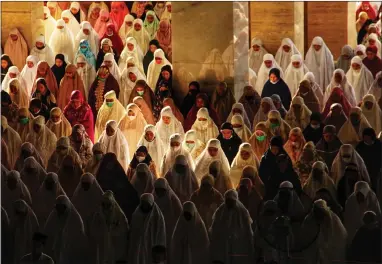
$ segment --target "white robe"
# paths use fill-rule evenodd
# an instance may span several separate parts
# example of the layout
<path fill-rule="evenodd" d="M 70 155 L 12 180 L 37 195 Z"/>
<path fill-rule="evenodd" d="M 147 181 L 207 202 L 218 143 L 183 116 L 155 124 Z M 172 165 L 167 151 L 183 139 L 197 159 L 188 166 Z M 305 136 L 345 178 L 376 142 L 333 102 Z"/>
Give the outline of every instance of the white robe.
<path fill-rule="evenodd" d="M 365 116 L 371 126 L 375 131 L 377 136 L 382 130 L 382 112 L 375 98 L 372 94 L 368 94 L 363 97 L 363 101 L 361 107 L 363 115 Z M 365 106 L 365 102 L 371 102 L 373 105 L 371 109 L 369 111 Z"/>
<path fill-rule="evenodd" d="M 76 19 L 73 15 L 70 10 L 64 10 L 61 14 L 61 19 L 66 18 L 70 19 L 69 20 L 69 21 L 66 25 L 67 28 L 69 29 L 73 36 L 77 36 L 77 35 L 80 31 L 80 25 Z M 74 43 L 74 39 L 73 37 L 73 41 Z"/>
<path fill-rule="evenodd" d="M 45 46 L 43 49 L 39 49 L 35 46 L 31 49 L 30 54 L 31 55 L 33 55 L 39 58 L 39 61 L 46 61 L 49 65 L 51 68 L 55 63 L 55 55 L 50 47 L 45 41 L 44 36 L 40 36 L 35 40 L 45 44 Z"/>
<path fill-rule="evenodd" d="M 122 52 L 121 53 L 118 63 L 120 71 L 122 72 L 127 66 L 126 62 L 129 57 L 133 57 L 134 58 L 136 63 L 137 63 L 136 67 L 140 69 L 140 71 L 143 71 L 143 54 L 137 42 L 134 37 L 128 37 L 125 41 L 124 48 Z M 132 51 L 129 50 L 127 46 L 128 44 L 132 44 L 134 47 Z"/>
<path fill-rule="evenodd" d="M 261 40 L 256 38 L 253 38 L 251 43 L 251 47 L 249 50 L 249 68 L 250 68 L 257 74 L 263 62 L 263 56 L 266 54 L 268 54 L 268 52 L 263 46 L 263 44 Z M 254 51 L 252 47 L 255 45 L 260 46 L 260 50 L 258 51 Z"/>
<path fill-rule="evenodd" d="M 294 97 L 297 92 L 298 91 L 300 82 L 304 79 L 305 74 L 309 71 L 304 62 L 301 56 L 302 55 L 296 54 L 291 57 L 290 62 L 285 71 L 285 76 L 284 80 L 290 90 L 290 91 L 292 98 Z M 299 68 L 295 68 L 292 64 L 294 62 L 300 62 L 300 64 Z"/>
<path fill-rule="evenodd" d="M 142 80 L 146 81 L 146 78 L 136 66 L 128 68 L 125 68 L 123 71 L 121 75 L 121 83 L 119 99 L 122 105 L 127 105 L 129 102 L 131 93 L 133 90 L 137 81 Z M 129 75 L 130 73 L 134 74 L 136 76 L 136 80 L 134 82 L 130 79 Z"/>
<path fill-rule="evenodd" d="M 368 92 L 369 89 L 372 84 L 374 79 L 372 74 L 362 62 L 361 58 L 357 56 L 355 56 L 351 61 L 352 64 L 355 63 L 361 66 L 359 72 L 354 71 L 352 67 L 350 67 L 350 68 L 346 74 L 347 79 L 354 89 L 356 98 L 356 102 L 359 103 Z"/>
<path fill-rule="evenodd" d="M 171 63 L 167 60 L 164 53 L 162 49 L 157 49 L 154 53 L 154 57 L 153 61 L 149 63 L 147 74 L 147 83 L 150 88 L 154 91 L 155 91 L 156 85 L 160 75 L 162 67 L 166 65 L 170 65 L 172 67 Z M 162 58 L 162 60 L 161 64 L 157 64 L 155 60 L 156 57 Z"/>
<path fill-rule="evenodd" d="M 47 41 L 49 41 L 52 34 L 56 26 L 56 20 L 51 16 L 50 11 L 48 7 L 44 6 L 44 13 L 47 17 L 47 18 L 43 20 L 45 31 L 45 35 L 44 35 Z"/>
<path fill-rule="evenodd" d="M 269 80 L 269 73 L 272 68 L 276 68 L 280 70 L 280 77 L 283 78 L 283 71 L 274 58 L 273 55 L 268 53 L 263 56 L 263 61 L 257 75 L 257 79 L 255 89 L 258 93 L 260 96 L 262 93 L 262 91 L 266 82 Z M 267 60 L 272 61 L 272 66 L 269 68 L 267 68 L 264 62 L 265 61 L 269 61 Z"/>
<path fill-rule="evenodd" d="M 351 106 L 354 107 L 357 105 L 357 101 L 354 89 L 353 87 L 348 80 L 347 76 L 342 69 L 336 69 L 333 73 L 331 80 L 329 84 L 326 88 L 326 90 L 324 96 L 323 106 L 325 106 L 327 101 L 331 95 L 332 91 L 335 87 L 340 87 L 343 91 L 347 100 L 348 100 Z M 342 80 L 341 83 L 336 83 L 336 82 L 334 77 L 336 73 L 338 73 L 342 76 Z"/>
<path fill-rule="evenodd" d="M 197 118 L 193 124 L 191 129 L 195 131 L 198 140 L 205 144 L 211 139 L 215 138 L 219 135 L 219 131 L 216 125 L 212 119 L 209 115 L 208 110 L 205 108 L 200 108 L 197 113 Z M 208 119 L 205 121 L 199 121 L 199 117 L 200 118 Z"/>
<path fill-rule="evenodd" d="M 182 137 L 184 134 L 184 130 L 182 125 L 178 119 L 173 114 L 170 106 L 169 106 L 162 108 L 160 119 L 156 125 L 156 129 L 158 134 L 161 139 L 164 148 L 166 149 L 170 142 L 170 136 L 176 133 L 179 133 Z M 170 118 L 170 124 L 165 124 L 163 120 L 161 118 L 165 116 Z"/>
<path fill-rule="evenodd" d="M 382 69 L 381 71 L 377 73 L 375 79 L 370 87 L 368 92 L 369 94 L 373 94 L 376 100 L 379 100 L 381 98 L 382 92 L 382 85 L 381 87 L 378 83 L 379 80 L 379 83 L 382 78 Z"/>
<path fill-rule="evenodd" d="M 322 87 L 327 87 L 330 81 L 332 75 L 335 68 L 334 65 L 333 56 L 331 52 L 321 37 L 315 37 L 313 40 L 311 45 L 305 57 L 305 64 L 308 68 L 313 73 L 318 84 Z M 321 49 L 317 52 L 312 45 L 320 45 Z"/>
<path fill-rule="evenodd" d="M 299 51 L 291 39 L 287 38 L 284 38 L 282 41 L 280 46 L 275 56 L 275 59 L 277 62 L 281 67 L 284 72 L 285 72 L 289 65 L 291 61 L 291 57 L 294 55 L 301 55 Z M 288 53 L 283 50 L 283 46 L 289 46 L 290 49 Z"/>
<path fill-rule="evenodd" d="M 163 147 L 164 145 L 162 142 L 160 137 L 154 125 L 146 125 L 146 126 L 142 135 L 138 143 L 137 147 L 141 146 L 145 146 L 147 149 L 156 166 L 158 167 L 161 163 L 163 157 L 164 151 Z M 154 133 L 154 137 L 153 141 L 149 142 L 145 137 L 145 132 L 150 131 Z"/>
<path fill-rule="evenodd" d="M 37 72 L 37 63 L 39 62 L 39 58 L 35 56 L 31 55 L 27 57 L 26 62 L 33 62 L 33 67 L 31 68 L 29 68 L 27 64 L 26 64 L 21 72 L 21 77 L 25 80 L 26 84 L 27 92 L 28 96 L 31 96 L 32 91 L 34 83 L 36 78 Z"/>
<path fill-rule="evenodd" d="M 73 35 L 65 23 L 61 18 L 57 22 L 56 27 L 52 34 L 49 44 L 54 54 L 59 54 L 59 53 L 63 54 L 67 56 L 69 62 L 73 62 L 74 56 L 74 39 Z M 65 28 L 60 29 L 56 28 L 59 26 L 63 26 Z"/>
<path fill-rule="evenodd" d="M 80 24 L 80 31 L 75 35 L 74 46 L 74 52 L 78 51 L 80 42 L 84 39 L 88 41 L 90 48 L 92 52 L 95 55 L 96 59 L 99 51 L 100 44 L 100 40 L 98 35 L 89 22 L 85 21 Z M 90 31 L 89 35 L 84 34 L 82 30 L 87 29 Z"/>

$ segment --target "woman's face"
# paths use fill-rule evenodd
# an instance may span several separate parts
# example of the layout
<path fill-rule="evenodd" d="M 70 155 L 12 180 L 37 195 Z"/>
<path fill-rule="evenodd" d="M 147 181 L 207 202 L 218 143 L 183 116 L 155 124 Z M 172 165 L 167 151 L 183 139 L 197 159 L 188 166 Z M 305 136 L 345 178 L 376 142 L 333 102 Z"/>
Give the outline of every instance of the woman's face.
<path fill-rule="evenodd" d="M 101 22 L 107 23 L 106 22 L 108 21 L 108 17 L 102 16 L 101 17 Z"/>
<path fill-rule="evenodd" d="M 281 105 L 280 102 L 273 100 L 274 106 L 278 109 L 279 109 Z"/>
<path fill-rule="evenodd" d="M 55 14 L 56 8 L 52 7 L 48 7 L 51 15 L 52 16 L 56 15 Z"/>
<path fill-rule="evenodd" d="M 17 76 L 17 74 L 16 73 L 12 73 L 10 72 L 9 74 L 10 78 L 16 78 Z"/>
<path fill-rule="evenodd" d="M 137 88 L 136 86 L 136 91 L 139 92 L 143 92 L 144 91 L 144 87 L 138 86 Z"/>
<path fill-rule="evenodd" d="M 10 36 L 13 41 L 17 41 L 18 40 L 18 36 L 14 34 L 11 34 Z"/>
<path fill-rule="evenodd" d="M 268 69 L 272 67 L 273 65 L 273 64 L 272 60 L 265 60 L 264 63 L 265 65 Z"/>
<path fill-rule="evenodd" d="M 133 51 L 134 49 L 134 45 L 132 43 L 128 43 L 127 46 L 129 51 Z"/>
<path fill-rule="evenodd" d="M 167 7 L 168 12 L 170 12 L 170 14 L 172 10 L 172 6 L 170 5 L 165 6 Z"/>
<path fill-rule="evenodd" d="M 285 53 L 286 51 L 288 54 L 291 49 L 290 46 L 286 45 L 285 45 L 282 47 Z"/>
<path fill-rule="evenodd" d="M 201 98 L 197 98 L 196 100 L 196 104 L 197 108 L 201 108 L 205 106 L 205 103 L 203 99 Z"/>
<path fill-rule="evenodd" d="M 230 139 L 232 135 L 232 130 L 228 129 L 225 129 L 221 130 L 222 135 L 224 139 Z"/>
<path fill-rule="evenodd" d="M 332 101 L 335 103 L 340 103 L 341 99 L 341 95 L 337 93 L 333 93 L 331 96 Z"/>
<path fill-rule="evenodd" d="M 94 19 L 94 20 L 99 18 L 100 13 L 100 9 L 101 8 L 97 7 L 93 9 L 91 13 L 91 18 Z"/>
<path fill-rule="evenodd" d="M 375 45 L 376 41 L 373 39 L 369 39 L 369 44 L 370 46 Z"/>
<path fill-rule="evenodd" d="M 251 156 L 249 152 L 244 150 L 243 149 L 240 153 L 241 158 L 244 160 L 248 160 L 250 157 Z"/>
<path fill-rule="evenodd" d="M 135 31 L 140 31 L 142 27 L 139 23 L 135 23 L 134 26 Z"/>
<path fill-rule="evenodd" d="M 63 65 L 63 61 L 60 59 L 55 59 L 55 64 L 57 67 L 61 67 Z"/>
<path fill-rule="evenodd" d="M 71 99 L 71 103 L 74 108 L 77 109 L 81 106 L 81 101 L 77 99 L 73 99 L 72 101 Z"/>
<path fill-rule="evenodd" d="M 10 92 L 13 94 L 18 94 L 18 90 L 16 86 L 12 85 L 10 85 Z"/>
<path fill-rule="evenodd" d="M 27 64 L 28 68 L 33 68 L 34 67 L 34 63 L 31 61 L 27 61 Z"/>
<path fill-rule="evenodd" d="M 85 35 L 89 35 L 90 34 L 90 30 L 86 28 L 85 28 L 82 30 Z"/>
<path fill-rule="evenodd" d="M 208 147 L 208 152 L 211 157 L 216 157 L 218 153 L 218 148 L 212 147 Z"/>
<path fill-rule="evenodd" d="M 37 89 L 38 89 L 40 93 L 44 94 L 46 90 L 45 86 L 43 84 L 39 83 L 38 82 Z"/>
<path fill-rule="evenodd" d="M 133 24 L 133 22 L 132 21 L 128 21 L 126 22 L 125 23 L 126 27 L 131 28 Z"/>
<path fill-rule="evenodd" d="M 155 63 L 159 65 L 162 63 L 162 58 L 160 57 L 155 57 Z"/>
<path fill-rule="evenodd" d="M 257 45 L 253 45 L 252 47 L 254 52 L 255 50 L 255 52 L 259 51 L 261 47 Z"/>
<path fill-rule="evenodd" d="M 169 125 L 171 122 L 171 117 L 166 116 L 162 116 L 162 120 L 164 124 Z"/>
<path fill-rule="evenodd" d="M 361 65 L 357 64 L 358 63 L 353 63 L 352 65 L 352 69 L 357 72 L 361 69 Z"/>
<path fill-rule="evenodd" d="M 8 67 L 8 62 L 5 60 L 1 60 L 1 67 L 4 69 Z"/>
<path fill-rule="evenodd" d="M 153 15 L 149 15 L 145 18 L 147 19 L 149 23 L 151 23 L 155 20 L 154 19 Z"/>
<path fill-rule="evenodd" d="M 69 18 L 65 17 L 61 18 L 64 20 L 65 24 L 68 24 L 69 22 Z"/>
<path fill-rule="evenodd" d="M 65 76 L 72 79 L 74 76 L 74 72 L 68 71 L 66 73 L 65 71 Z"/>
<path fill-rule="evenodd" d="M 157 46 L 153 45 L 150 45 L 149 48 L 152 53 L 153 53 L 157 50 Z"/>
<path fill-rule="evenodd" d="M 170 73 L 167 71 L 162 71 L 162 76 L 167 82 L 170 78 Z"/>
<path fill-rule="evenodd" d="M 369 110 L 371 110 L 373 107 L 373 102 L 367 101 L 365 103 L 365 108 Z"/>
<path fill-rule="evenodd" d="M 233 114 L 240 114 L 241 115 L 242 114 L 242 110 L 239 108 L 235 108 L 232 110 Z"/>
<path fill-rule="evenodd" d="M 109 34 L 109 36 L 113 34 L 113 29 L 111 27 L 107 27 L 106 32 L 108 36 Z"/>
<path fill-rule="evenodd" d="M 261 105 L 263 113 L 267 114 L 270 110 L 271 107 L 269 103 L 265 102 L 262 102 Z"/>
<path fill-rule="evenodd" d="M 274 74 L 272 74 L 274 73 L 270 74 L 269 79 L 271 82 L 277 82 L 278 81 L 278 77 Z"/>
<path fill-rule="evenodd" d="M 363 52 L 359 50 L 359 51 L 356 52 L 356 55 L 359 56 L 364 56 Z"/>
<path fill-rule="evenodd" d="M 129 74 L 129 78 L 132 82 L 136 82 L 137 78 L 137 77 L 134 73 L 130 72 Z"/>
<path fill-rule="evenodd" d="M 333 116 L 339 116 L 341 113 L 341 108 L 337 106 L 336 106 L 332 108 L 331 111 Z"/>
<path fill-rule="evenodd" d="M 321 45 L 313 45 L 313 48 L 316 49 L 314 50 L 318 52 L 321 48 Z"/>
<path fill-rule="evenodd" d="M 154 133 L 151 131 L 147 131 L 145 134 L 145 139 L 150 142 L 154 140 Z"/>
<path fill-rule="evenodd" d="M 339 73 L 335 73 L 334 79 L 337 84 L 338 82 L 338 84 L 342 82 L 342 75 Z"/>
<path fill-rule="evenodd" d="M 77 62 L 77 68 L 84 68 L 86 64 L 85 62 Z"/>
<path fill-rule="evenodd" d="M 300 68 L 300 62 L 298 61 L 293 61 L 292 63 L 293 67 L 297 69 Z"/>

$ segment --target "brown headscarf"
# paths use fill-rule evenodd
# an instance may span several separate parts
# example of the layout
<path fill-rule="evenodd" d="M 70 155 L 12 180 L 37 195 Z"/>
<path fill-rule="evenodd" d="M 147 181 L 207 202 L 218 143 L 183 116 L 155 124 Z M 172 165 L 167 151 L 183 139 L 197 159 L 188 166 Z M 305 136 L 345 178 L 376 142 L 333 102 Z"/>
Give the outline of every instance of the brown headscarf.
<path fill-rule="evenodd" d="M 243 104 L 245 110 L 250 121 L 254 120 L 254 118 L 260 107 L 261 103 L 261 98 L 259 94 L 254 90 L 252 86 L 246 86 L 245 85 L 243 94 L 240 98 L 238 102 Z"/>
<path fill-rule="evenodd" d="M 85 90 L 84 87 L 83 82 L 77 71 L 76 65 L 70 64 L 68 66 L 67 64 L 65 71 L 65 75 L 62 79 L 60 83 L 60 86 L 57 99 L 57 105 L 62 109 L 64 109 L 67 104 L 69 103 L 71 94 L 74 90 L 78 90 L 83 94 L 85 94 Z M 73 77 L 68 77 L 67 74 L 71 72 L 72 76 Z"/>
<path fill-rule="evenodd" d="M 57 98 L 58 93 L 58 89 L 57 82 L 55 76 L 52 71 L 49 65 L 46 61 L 39 61 L 37 65 L 37 73 L 34 84 L 32 92 L 33 94 L 36 89 L 36 80 L 40 78 L 44 78 L 47 84 L 48 88 L 55 98 Z"/>
<path fill-rule="evenodd" d="M 155 37 L 158 41 L 161 47 L 166 54 L 169 52 L 169 48 L 171 47 L 171 42 L 172 40 L 171 35 L 172 37 L 171 30 L 171 25 L 169 21 L 167 20 L 163 20 L 159 22 L 159 27 L 156 33 L 156 37 Z"/>
<path fill-rule="evenodd" d="M 232 107 L 235 103 L 235 99 L 231 89 L 228 88 L 227 83 L 223 82 L 219 82 L 218 86 L 214 91 L 212 97 L 211 104 L 211 108 L 215 109 L 217 113 L 220 120 L 226 120 L 228 117 L 231 111 Z M 218 94 L 220 89 L 225 89 L 220 93 L 222 94 Z"/>
<path fill-rule="evenodd" d="M 271 138 L 271 134 L 269 133 L 265 122 L 259 122 L 256 126 L 254 130 L 255 132 L 250 138 L 248 142 L 250 144 L 251 144 L 253 150 L 259 161 L 262 157 L 265 152 L 269 147 L 269 143 Z M 260 142 L 257 138 L 257 136 L 261 136 L 256 133 L 257 130 L 263 131 L 265 135 L 266 135 L 264 140 Z"/>
<path fill-rule="evenodd" d="M 137 105 L 140 108 L 143 115 L 147 123 L 155 126 L 155 121 L 152 110 L 149 108 L 146 102 L 143 97 L 137 96 L 133 99 L 133 103 Z"/>
<path fill-rule="evenodd" d="M 13 64 L 13 65 L 17 66 L 20 71 L 24 67 L 26 59 L 28 55 L 28 47 L 26 41 L 17 28 L 13 28 L 10 32 L 7 40 L 4 47 L 4 53 L 9 55 L 10 58 Z M 17 35 L 17 40 L 15 41 L 11 40 L 11 35 Z"/>
<path fill-rule="evenodd" d="M 173 99 L 171 98 L 165 98 L 163 101 L 163 107 L 170 106 L 174 115 L 182 124 L 182 126 L 184 122 L 184 118 L 182 114 L 178 108 L 175 104 Z"/>
<path fill-rule="evenodd" d="M 319 101 L 316 95 L 312 89 L 311 86 L 310 82 L 308 80 L 304 80 L 300 82 L 299 88 L 296 94 L 296 96 L 299 96 L 303 98 L 304 100 L 305 105 L 308 107 L 311 112 L 321 112 L 320 105 Z"/>
<path fill-rule="evenodd" d="M 152 90 L 147 84 L 144 80 L 138 80 L 134 88 L 131 93 L 129 101 L 131 104 L 136 96 L 140 96 L 137 91 L 138 86 L 139 87 L 143 87 L 144 88 L 144 92 L 142 96 L 141 96 L 145 101 L 150 110 L 153 109 L 153 105 L 155 98 L 155 96 Z"/>

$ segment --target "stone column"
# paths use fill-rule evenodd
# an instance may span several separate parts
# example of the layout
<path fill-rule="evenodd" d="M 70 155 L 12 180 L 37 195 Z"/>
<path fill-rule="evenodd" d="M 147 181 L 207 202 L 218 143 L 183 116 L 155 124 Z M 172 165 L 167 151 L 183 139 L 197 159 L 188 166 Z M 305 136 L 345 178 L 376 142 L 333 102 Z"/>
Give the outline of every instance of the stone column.
<path fill-rule="evenodd" d="M 25 39 L 28 45 L 29 50 L 33 45 L 35 37 L 41 34 L 44 34 L 43 17 L 43 2 L 1 2 L 2 31 L 1 35 L 2 39 L 1 43 L 3 47 L 9 35 L 10 30 L 17 27 Z"/>
<path fill-rule="evenodd" d="M 199 78 L 200 71 L 209 53 L 214 49 L 219 49 L 220 56 L 227 48 L 233 40 L 233 6 L 232 2 L 172 2 L 172 60 L 174 76 L 173 80 L 174 98 L 179 105 L 185 95 L 188 91 L 188 83 L 193 80 L 198 80 L 201 82 L 202 90 L 210 93 L 217 81 L 206 78 Z M 232 58 L 233 56 L 233 48 L 232 50 Z M 218 63 L 222 63 L 220 59 Z"/>
<path fill-rule="evenodd" d="M 357 34 L 355 25 L 356 17 L 356 2 L 348 2 L 347 4 L 348 8 L 347 25 L 347 37 L 348 41 L 347 43 L 354 48 L 356 47 L 357 43 Z"/>

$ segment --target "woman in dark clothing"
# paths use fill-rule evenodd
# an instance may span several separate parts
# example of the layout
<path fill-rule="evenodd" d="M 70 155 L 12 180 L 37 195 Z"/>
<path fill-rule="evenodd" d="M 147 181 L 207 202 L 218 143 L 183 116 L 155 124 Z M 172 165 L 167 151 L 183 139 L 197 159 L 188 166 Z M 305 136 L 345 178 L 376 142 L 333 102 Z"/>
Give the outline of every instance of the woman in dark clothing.
<path fill-rule="evenodd" d="M 154 93 L 155 97 L 153 108 L 153 114 L 156 121 L 158 121 L 159 120 L 161 111 L 163 107 L 163 103 L 164 99 L 173 97 L 172 96 L 172 70 L 170 65 L 166 65 L 162 67 L 155 89 Z"/>
<path fill-rule="evenodd" d="M 220 132 L 217 138 L 220 142 L 223 150 L 229 162 L 230 165 L 237 154 L 237 153 L 242 142 L 240 138 L 235 132 L 231 123 L 226 122 L 224 123 L 223 123 L 221 127 Z"/>
<path fill-rule="evenodd" d="M 61 79 L 65 76 L 65 71 L 67 64 L 65 61 L 65 58 L 63 54 L 57 54 L 55 57 L 55 63 L 51 68 L 52 71 L 56 79 L 57 83 L 57 87 L 60 87 L 60 83 Z"/>
<path fill-rule="evenodd" d="M 282 118 L 283 119 L 284 119 L 287 113 L 287 111 L 283 105 L 280 97 L 278 94 L 273 94 L 271 97 L 272 100 L 276 109 L 280 114 Z"/>
<path fill-rule="evenodd" d="M 294 188 L 298 195 L 302 192 L 300 182 L 297 174 L 294 170 L 291 161 L 283 147 L 283 141 L 280 136 L 276 136 L 271 139 L 269 148 L 264 154 L 261 160 L 259 168 L 259 175 L 264 184 L 265 188 L 265 195 L 264 200 L 270 200 L 274 198 L 279 188 L 280 184 L 284 181 L 288 181 L 293 184 Z"/>
<path fill-rule="evenodd" d="M 127 217 L 129 222 L 131 222 L 131 217 L 133 213 L 139 204 L 140 200 L 138 194 L 134 188 L 130 183 L 122 167 L 118 161 L 116 155 L 113 153 L 106 153 L 103 158 L 101 162 L 97 173 L 96 178 L 103 191 L 111 190 L 114 195 L 116 200 Z"/>
<path fill-rule="evenodd" d="M 341 146 L 342 146 L 342 143 L 336 134 L 336 128 L 332 125 L 328 125 L 323 128 L 323 132 L 322 137 L 319 141 L 316 146 L 316 150 L 319 155 L 323 158 L 329 170 L 330 171 L 334 159 L 337 155 Z"/>
<path fill-rule="evenodd" d="M 357 43 L 358 45 L 363 43 L 363 41 L 368 32 L 368 29 L 369 25 L 373 23 L 374 22 L 370 19 L 369 20 L 368 18 L 362 26 L 360 30 L 357 35 Z"/>
<path fill-rule="evenodd" d="M 248 85 L 244 87 L 244 91 L 243 94 L 239 100 L 239 103 L 242 103 L 249 119 L 251 123 L 260 107 L 261 103 L 261 98 L 257 92 L 255 91 L 253 87 Z"/>
<path fill-rule="evenodd" d="M 180 109 L 183 116 L 186 118 L 189 112 L 194 105 L 196 101 L 196 97 L 200 92 L 200 85 L 198 82 L 194 81 L 189 84 L 189 90 L 183 101 L 181 105 L 181 109 Z"/>
<path fill-rule="evenodd" d="M 35 98 L 31 100 L 30 105 L 29 111 L 32 113 L 33 117 L 36 117 L 40 115 L 44 117 L 46 122 L 49 120 L 50 116 L 50 112 L 47 107 L 47 106 L 42 103 L 40 99 L 36 98 Z"/>
<path fill-rule="evenodd" d="M 350 164 L 346 166 L 343 177 L 342 177 L 338 183 L 337 190 L 337 198 L 340 205 L 344 208 L 347 200 L 349 197 L 354 191 L 354 187 L 355 185 L 358 181 L 362 181 L 362 177 L 360 175 L 356 164 L 350 163 Z"/>
<path fill-rule="evenodd" d="M 310 124 L 303 130 L 303 134 L 306 141 L 307 142 L 312 141 L 315 145 L 321 140 L 323 131 L 325 125 L 322 123 L 321 118 L 321 114 L 316 112 L 315 112 L 311 114 L 310 119 Z"/>
<path fill-rule="evenodd" d="M 144 57 L 143 60 L 143 67 L 145 75 L 147 76 L 148 67 L 151 62 L 153 61 L 154 57 L 154 55 L 153 55 L 155 51 L 156 50 L 161 48 L 159 43 L 158 40 L 154 39 L 149 42 L 149 47 L 148 51 Z"/>
<path fill-rule="evenodd" d="M 320 188 L 316 193 L 316 195 L 314 199 L 315 201 L 319 199 L 325 200 L 328 206 L 342 221 L 343 219 L 343 214 L 342 216 L 343 210 L 343 209 L 341 205 L 337 202 L 336 197 L 333 197 L 332 193 L 326 188 Z"/>
<path fill-rule="evenodd" d="M 36 91 L 33 93 L 32 98 L 37 98 L 41 100 L 42 104 L 43 104 L 47 107 L 48 111 L 57 106 L 56 102 L 56 98 L 54 96 L 50 91 L 49 87 L 48 87 L 46 82 L 44 78 L 38 78 L 36 81 Z"/>
<path fill-rule="evenodd" d="M 131 180 L 136 171 L 137 166 L 142 163 L 146 164 L 149 168 L 152 174 L 156 177 L 157 177 L 156 167 L 155 164 L 147 150 L 146 146 L 140 146 L 136 151 L 129 165 L 127 172 L 127 176 L 129 180 Z"/>
<path fill-rule="evenodd" d="M 284 81 L 280 76 L 280 70 L 276 68 L 272 68 L 269 73 L 269 80 L 265 83 L 261 96 L 262 98 L 266 97 L 270 97 L 274 94 L 276 94 L 280 96 L 283 105 L 288 111 L 290 106 L 291 100 L 291 94 L 289 89 L 287 85 Z"/>
<path fill-rule="evenodd" d="M 5 54 L 4 53 L 1 57 L 1 83 L 5 77 L 6 76 L 9 69 L 13 64 L 9 56 Z"/>
<path fill-rule="evenodd" d="M 116 50 L 112 49 L 112 45 L 113 45 L 110 39 L 106 38 L 104 38 L 101 43 L 101 47 L 97 56 L 96 63 L 96 72 L 100 68 L 103 63 L 105 54 L 107 53 L 111 53 L 114 54 L 114 58 L 117 64 L 118 64 L 119 57 L 119 53 Z"/>
<path fill-rule="evenodd" d="M 7 119 L 9 124 L 12 126 L 18 121 L 18 112 L 19 108 L 17 104 L 13 102 L 10 96 L 6 91 L 2 90 L 1 93 L 1 115 L 5 116 Z"/>
<path fill-rule="evenodd" d="M 373 191 L 377 193 L 377 188 L 380 183 L 380 174 L 382 166 L 382 143 L 376 138 L 376 134 L 373 128 L 365 128 L 363 132 L 363 140 L 356 146 L 356 150 L 362 158 L 368 171 L 370 177 L 371 183 L 371 187 Z"/>
<path fill-rule="evenodd" d="M 88 98 L 88 102 L 92 109 L 94 119 L 96 119 L 98 112 L 104 101 L 104 95 L 113 89 L 116 93 L 117 99 L 119 96 L 120 89 L 117 81 L 109 71 L 108 67 L 106 65 L 102 65 L 98 71 L 96 78 L 92 84 L 90 89 Z"/>
<path fill-rule="evenodd" d="M 196 98 L 195 102 L 185 119 L 184 126 L 185 133 L 186 132 L 191 129 L 191 128 L 195 121 L 197 117 L 197 113 L 200 108 L 204 107 L 208 109 L 209 115 L 212 119 L 218 128 L 219 126 L 220 128 L 220 120 L 216 112 L 213 108 L 210 107 L 210 103 L 208 95 L 204 93 L 201 93 L 196 96 Z"/>

